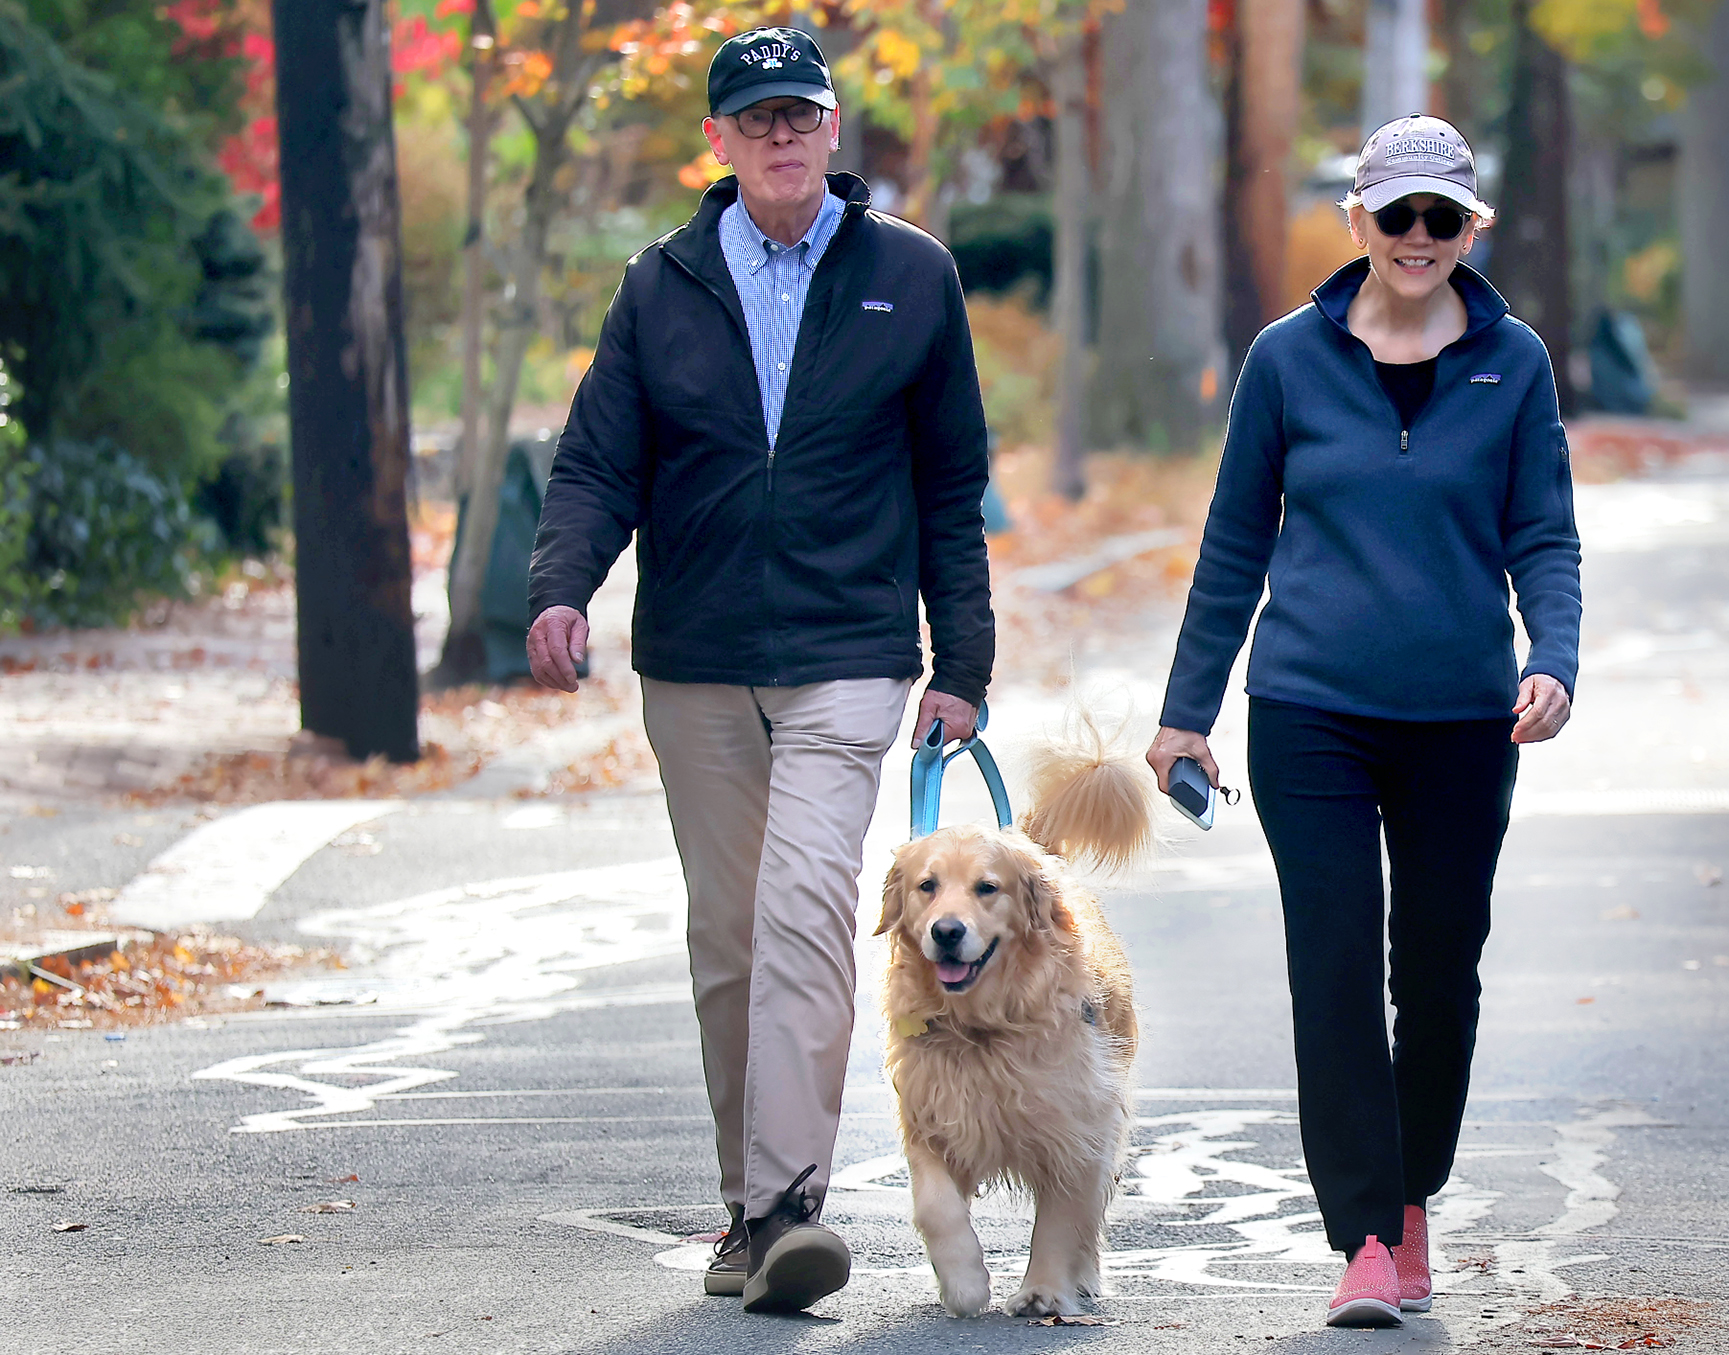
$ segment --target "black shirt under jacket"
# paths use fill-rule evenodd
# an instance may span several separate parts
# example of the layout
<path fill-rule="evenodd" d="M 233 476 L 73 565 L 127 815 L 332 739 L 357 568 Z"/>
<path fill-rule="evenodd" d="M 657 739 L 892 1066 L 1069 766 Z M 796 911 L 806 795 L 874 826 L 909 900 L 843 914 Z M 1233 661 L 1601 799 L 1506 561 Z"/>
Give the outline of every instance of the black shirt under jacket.
<path fill-rule="evenodd" d="M 547 486 L 530 572 L 530 616 L 562 603 L 582 611 L 635 531 L 639 569 L 632 665 L 647 677 L 675 682 L 786 686 L 841 679 L 913 678 L 923 670 L 917 597 L 923 595 L 934 647 L 932 687 L 976 704 L 984 697 L 994 658 L 994 626 L 980 504 L 988 473 L 986 430 L 966 311 L 953 260 L 940 242 L 907 223 L 870 210 L 868 187 L 854 175 L 831 173 L 828 186 L 845 204 L 842 222 L 814 272 L 798 336 L 776 448 L 770 451 L 742 306 L 719 244 L 718 219 L 739 191 L 732 177 L 710 187 L 691 221 L 633 257 L 603 324 L 593 362 L 578 387 Z"/>

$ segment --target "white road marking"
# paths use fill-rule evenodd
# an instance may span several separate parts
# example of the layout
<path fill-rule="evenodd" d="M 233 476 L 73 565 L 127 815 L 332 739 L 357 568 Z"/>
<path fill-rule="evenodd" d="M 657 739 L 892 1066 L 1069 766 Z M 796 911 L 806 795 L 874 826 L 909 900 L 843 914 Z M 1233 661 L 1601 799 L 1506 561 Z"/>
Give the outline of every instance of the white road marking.
<path fill-rule="evenodd" d="M 566 813 L 560 806 L 549 804 L 524 806 L 508 814 L 500 823 L 501 828 L 507 830 L 536 830 L 560 826 L 566 822 Z"/>
<path fill-rule="evenodd" d="M 1242 1240 L 1107 1251 L 1103 1259 L 1108 1280 L 1159 1281 L 1195 1289 L 1275 1296 L 1325 1295 L 1343 1262 L 1327 1245 L 1318 1210 L 1289 1207 L 1312 1198 L 1301 1162 L 1283 1168 L 1242 1161 L 1233 1155 L 1254 1147 L 1258 1127 L 1297 1125 L 1290 1110 L 1215 1106 L 1138 1119 L 1140 1126 L 1166 1131 L 1136 1148 L 1112 1217 L 1152 1216 L 1169 1228 L 1225 1225 Z M 1549 1147 L 1487 1142 L 1462 1151 L 1459 1157 L 1550 1156 L 1540 1169 L 1570 1188 L 1561 1216 L 1522 1239 L 1480 1232 L 1501 1195 L 1455 1175 L 1429 1205 L 1429 1223 L 1436 1293 L 1502 1300 L 1502 1313 L 1448 1312 L 1448 1330 L 1464 1341 L 1515 1321 L 1525 1302 L 1552 1302 L 1575 1292 L 1559 1270 L 1607 1259 L 1601 1252 L 1554 1256 L 1558 1238 L 1571 1237 L 1612 1219 L 1619 1189 L 1599 1172 L 1618 1126 L 1656 1123 L 1640 1110 L 1612 1109 L 1554 1126 L 1555 1139 Z M 904 1159 L 896 1152 L 844 1165 L 831 1177 L 830 1196 L 856 1220 L 911 1222 Z M 541 1215 L 542 1220 L 638 1240 L 660 1248 L 653 1258 L 662 1268 L 693 1273 L 706 1267 L 712 1248 L 607 1216 L 640 1211 L 580 1210 Z M 854 1267 L 854 1275 L 933 1286 L 928 1264 Z M 1447 1268 L 1446 1247 L 1487 1247 L 1496 1258 L 1491 1273 Z M 996 1280 L 1013 1285 L 1026 1265 L 1025 1254 L 991 1253 L 986 1262 Z M 1240 1096 L 1228 1089 L 1144 1088 L 1136 1094 L 1143 1100 Z M 991 1195 L 979 1210 L 1031 1219 L 1029 1204 Z M 1249 1279 L 1223 1272 L 1239 1266 L 1277 1266 L 1291 1278 Z M 1220 1197 L 1202 1195 L 1214 1181 L 1248 1188 L 1247 1193 Z M 717 1208 L 667 1205 L 666 1210 Z"/>
<path fill-rule="evenodd" d="M 380 1096 L 401 1094 L 457 1075 L 437 1068 L 384 1066 L 401 1059 L 423 1059 L 485 1038 L 474 1027 L 544 1018 L 569 1010 L 690 1002 L 688 984 L 661 984 L 642 988 L 582 991 L 588 975 L 595 970 L 684 952 L 686 902 L 676 859 L 485 882 L 432 891 L 378 905 L 329 910 L 302 921 L 301 930 L 317 937 L 346 940 L 371 961 L 354 979 L 381 1009 L 425 1014 L 389 1038 L 345 1049 L 289 1049 L 232 1059 L 194 1074 L 197 1078 L 235 1081 L 302 1094 L 311 1105 L 245 1115 L 235 1132 L 272 1132 L 330 1126 L 334 1117 L 371 1111 Z M 352 1077 L 357 1074 L 379 1079 L 360 1087 L 323 1081 L 323 1076 Z"/>
<path fill-rule="evenodd" d="M 689 990 L 682 985 L 663 985 L 533 1000 L 524 1006 L 526 1014 L 510 1011 L 508 1003 L 483 1003 L 429 1015 L 381 1040 L 349 1048 L 289 1050 L 237 1057 L 192 1074 L 198 1080 L 225 1080 L 298 1093 L 312 1100 L 308 1106 L 245 1115 L 231 1133 L 263 1133 L 331 1127 L 342 1122 L 327 1118 L 373 1110 L 378 1100 L 458 1076 L 453 1071 L 424 1067 L 389 1067 L 395 1060 L 429 1056 L 484 1040 L 484 1035 L 462 1029 L 485 1018 L 494 1021 L 540 1018 L 552 1012 L 635 1005 L 657 1005 L 689 1000 Z M 321 1080 L 319 1075 L 340 1077 L 369 1076 L 378 1080 L 358 1087 Z M 280 1065 L 290 1065 L 294 1071 L 270 1071 Z"/>
<path fill-rule="evenodd" d="M 203 824 L 165 850 L 122 890 L 109 913 L 117 924 L 169 932 L 201 923 L 247 920 L 256 916 L 274 890 L 278 888 L 310 857 L 339 833 L 402 809 L 400 801 L 336 800 L 275 802 L 248 807 Z"/>
<path fill-rule="evenodd" d="M 1538 816 L 1617 816 L 1659 814 L 1729 814 L 1729 788 L 1630 788 L 1615 789 L 1515 792 L 1510 813 L 1516 819 Z"/>

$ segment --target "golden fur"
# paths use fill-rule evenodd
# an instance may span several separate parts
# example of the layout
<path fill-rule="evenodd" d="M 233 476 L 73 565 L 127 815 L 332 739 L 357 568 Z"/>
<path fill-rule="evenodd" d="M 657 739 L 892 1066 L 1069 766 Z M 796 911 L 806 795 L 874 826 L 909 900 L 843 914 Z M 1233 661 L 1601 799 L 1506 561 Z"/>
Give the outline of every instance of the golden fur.
<path fill-rule="evenodd" d="M 1023 1286 L 1004 1306 L 1013 1314 L 1074 1313 L 1080 1297 L 1100 1292 L 1099 1256 L 1105 1214 L 1132 1125 L 1131 1070 L 1138 1038 L 1129 965 L 1094 898 L 1069 880 L 1054 847 L 1071 855 L 1121 864 L 1151 836 L 1151 808 L 1142 779 L 1096 747 L 1041 753 L 1026 833 L 967 826 L 943 829 L 900 847 L 884 888 L 881 933 L 891 945 L 883 999 L 890 1024 L 885 1062 L 897 1094 L 901 1135 L 912 1173 L 915 1224 L 924 1237 L 946 1308 L 957 1316 L 977 1315 L 990 1305 L 989 1279 L 970 1219 L 970 1200 L 993 1185 L 1030 1192 L 1038 1203 L 1031 1258 Z M 951 932 L 960 925 L 982 965 L 959 992 L 939 980 L 932 925 L 939 922 Z"/>

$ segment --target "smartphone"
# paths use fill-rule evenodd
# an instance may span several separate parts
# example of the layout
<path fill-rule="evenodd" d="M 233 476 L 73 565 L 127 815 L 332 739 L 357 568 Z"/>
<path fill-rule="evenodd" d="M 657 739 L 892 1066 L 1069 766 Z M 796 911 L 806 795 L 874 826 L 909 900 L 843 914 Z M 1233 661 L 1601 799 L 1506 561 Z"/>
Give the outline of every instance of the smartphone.
<path fill-rule="evenodd" d="M 1209 830 L 1213 824 L 1216 801 L 1216 792 L 1198 763 L 1193 758 L 1183 757 L 1176 760 L 1170 771 L 1168 795 L 1179 812 L 1204 830 Z"/>

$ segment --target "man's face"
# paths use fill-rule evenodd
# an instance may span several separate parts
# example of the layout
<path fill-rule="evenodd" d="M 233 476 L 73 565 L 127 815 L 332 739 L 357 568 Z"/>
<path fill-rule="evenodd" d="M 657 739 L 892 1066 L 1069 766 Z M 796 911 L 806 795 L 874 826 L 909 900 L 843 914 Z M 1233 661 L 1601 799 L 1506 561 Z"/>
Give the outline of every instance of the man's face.
<path fill-rule="evenodd" d="M 822 110 L 807 100 L 790 97 L 768 98 L 735 115 L 718 115 L 705 119 L 703 128 L 718 163 L 732 167 L 747 198 L 767 205 L 789 207 L 808 201 L 822 191 L 830 154 L 838 145 L 839 111 Z M 772 125 L 764 136 L 752 137 L 745 132 L 760 127 L 765 114 L 772 114 Z M 810 126 L 814 115 L 815 126 L 808 132 L 795 131 L 793 125 Z"/>

